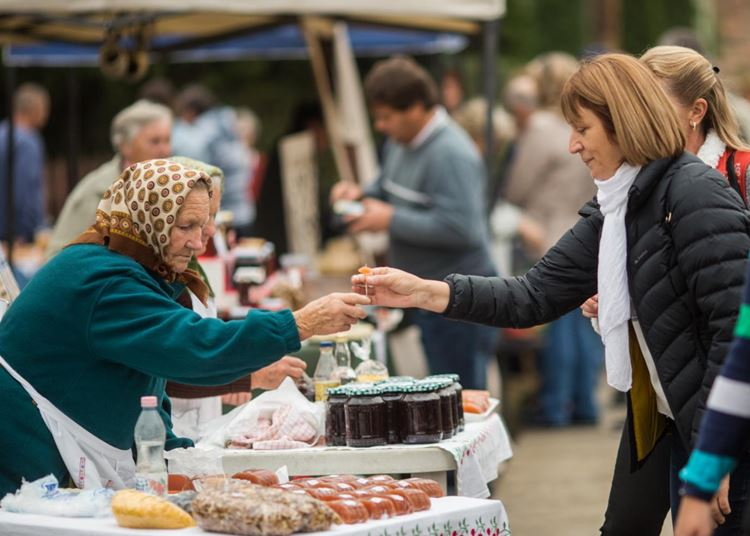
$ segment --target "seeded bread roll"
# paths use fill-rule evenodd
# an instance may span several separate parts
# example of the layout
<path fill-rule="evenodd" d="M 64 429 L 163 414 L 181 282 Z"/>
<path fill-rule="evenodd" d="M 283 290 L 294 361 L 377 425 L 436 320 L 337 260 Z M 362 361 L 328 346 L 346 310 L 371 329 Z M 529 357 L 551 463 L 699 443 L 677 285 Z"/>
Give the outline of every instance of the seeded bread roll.
<path fill-rule="evenodd" d="M 196 525 L 191 516 L 177 506 L 160 497 L 129 489 L 125 489 L 117 492 L 113 497 L 111 507 L 118 525 L 128 528 L 155 529 L 178 529 L 192 527 Z"/>

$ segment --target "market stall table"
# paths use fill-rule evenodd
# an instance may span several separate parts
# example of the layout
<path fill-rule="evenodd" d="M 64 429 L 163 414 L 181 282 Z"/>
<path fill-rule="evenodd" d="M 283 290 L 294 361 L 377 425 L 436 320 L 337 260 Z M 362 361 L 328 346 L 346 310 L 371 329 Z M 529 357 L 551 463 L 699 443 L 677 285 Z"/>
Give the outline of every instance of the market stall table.
<path fill-rule="evenodd" d="M 497 500 L 474 499 L 463 497 L 446 497 L 432 500 L 432 508 L 428 511 L 382 520 L 372 520 L 366 523 L 354 525 L 340 525 L 327 532 L 306 533 L 306 536 L 379 536 L 389 535 L 430 536 L 468 536 L 479 533 L 488 536 L 507 536 L 511 534 L 509 523 L 503 504 Z M 148 536 L 155 535 L 187 536 L 210 534 L 199 528 L 168 530 L 128 529 L 117 526 L 115 518 L 68 518 L 0 512 L 0 533 L 4 536 L 36 536 L 53 532 L 57 536 L 132 535 Z"/>
<path fill-rule="evenodd" d="M 318 447 L 284 450 L 257 450 L 217 449 L 224 472 L 229 475 L 249 469 L 265 469 L 276 470 L 285 465 L 290 476 L 304 475 L 311 476 L 338 474 L 407 474 L 436 480 L 447 492 L 447 476 L 449 472 L 455 472 L 456 494 L 469 497 L 485 498 L 490 495 L 487 484 L 496 478 L 499 464 L 513 456 L 507 432 L 499 416 L 494 412 L 485 421 L 466 423 L 466 429 L 452 438 L 436 444 L 420 445 L 393 445 L 365 448 L 331 447 Z M 206 472 L 190 467 L 190 458 L 207 454 L 197 449 L 169 451 L 166 456 L 170 460 L 170 471 L 191 473 Z M 173 470 L 175 460 L 180 466 Z"/>

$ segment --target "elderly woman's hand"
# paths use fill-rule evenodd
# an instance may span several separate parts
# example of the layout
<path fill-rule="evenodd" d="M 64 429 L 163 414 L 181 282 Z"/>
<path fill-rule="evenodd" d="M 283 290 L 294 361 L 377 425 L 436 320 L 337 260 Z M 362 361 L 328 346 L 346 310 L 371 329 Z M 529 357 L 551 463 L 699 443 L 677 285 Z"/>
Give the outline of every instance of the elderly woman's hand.
<path fill-rule="evenodd" d="M 366 317 L 366 312 L 359 306 L 371 303 L 367 297 L 352 293 L 333 293 L 313 301 L 304 307 L 293 312 L 301 340 L 308 338 L 313 335 L 325 335 L 347 330 L 359 320 Z"/>
<path fill-rule="evenodd" d="M 304 361 L 298 358 L 290 356 L 284 356 L 279 360 L 251 374 L 251 387 L 254 389 L 276 389 L 284 379 L 289 376 L 296 380 L 301 377 L 307 365 Z"/>
<path fill-rule="evenodd" d="M 366 274 L 360 274 L 352 277 L 352 287 L 355 292 L 370 297 L 373 304 L 389 307 L 407 308 L 414 307 L 440 313 L 445 311 L 449 303 L 450 291 L 448 284 L 442 281 L 425 280 L 406 272 L 397 269 L 385 267 L 373 268 Z"/>

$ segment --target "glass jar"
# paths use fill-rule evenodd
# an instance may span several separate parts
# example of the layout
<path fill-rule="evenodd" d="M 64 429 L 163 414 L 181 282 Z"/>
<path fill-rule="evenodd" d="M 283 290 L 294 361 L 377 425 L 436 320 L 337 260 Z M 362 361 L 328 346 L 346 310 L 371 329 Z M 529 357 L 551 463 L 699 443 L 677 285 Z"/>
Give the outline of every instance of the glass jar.
<path fill-rule="evenodd" d="M 454 416 L 454 422 L 456 425 L 457 432 L 463 431 L 465 426 L 465 422 L 463 409 L 462 390 L 462 386 L 460 383 L 460 376 L 454 373 L 452 374 L 442 374 L 430 376 L 424 379 L 446 378 L 453 381 L 453 389 L 455 394 L 454 403 L 455 407 Z"/>
<path fill-rule="evenodd" d="M 442 435 L 442 439 L 449 439 L 457 432 L 457 428 L 454 422 L 454 413 L 456 409 L 455 404 L 455 390 L 453 387 L 453 381 L 447 378 L 438 378 L 433 381 L 439 386 L 437 392 L 440 397 L 441 407 Z"/>
<path fill-rule="evenodd" d="M 430 382 L 421 382 L 405 387 L 404 394 L 401 404 L 401 442 L 408 444 L 435 443 L 440 441 L 442 433 L 441 404 L 438 392 L 438 386 Z"/>
<path fill-rule="evenodd" d="M 352 447 L 368 447 L 385 445 L 387 441 L 386 416 L 386 405 L 377 386 L 363 385 L 354 387 L 350 385 L 349 394 L 349 400 L 345 406 L 346 438 L 346 445 Z"/>
<path fill-rule="evenodd" d="M 345 408 L 349 398 L 348 387 L 344 386 L 329 388 L 327 393 L 328 397 L 326 404 L 326 443 L 330 446 L 346 446 L 346 425 Z"/>
<path fill-rule="evenodd" d="M 380 385 L 381 395 L 386 405 L 386 418 L 387 440 L 388 444 L 396 444 L 401 442 L 400 432 L 401 414 L 401 405 L 405 392 L 405 388 L 413 383 L 403 382 L 388 382 Z"/>

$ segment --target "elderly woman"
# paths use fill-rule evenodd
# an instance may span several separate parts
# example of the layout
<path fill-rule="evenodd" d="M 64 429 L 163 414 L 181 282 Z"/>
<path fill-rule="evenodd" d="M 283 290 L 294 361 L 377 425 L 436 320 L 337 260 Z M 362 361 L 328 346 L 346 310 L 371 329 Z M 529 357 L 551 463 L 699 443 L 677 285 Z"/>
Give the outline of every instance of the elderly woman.
<path fill-rule="evenodd" d="M 209 221 L 210 177 L 165 159 L 131 165 L 105 193 L 97 211 L 96 223 L 46 265 L 8 310 L 0 324 L 0 415 L 5 428 L 0 443 L 0 494 L 16 489 L 22 477 L 31 480 L 52 472 L 61 480 L 68 474 L 79 487 L 109 484 L 119 488 L 129 483 L 135 471 L 131 451 L 140 395 L 158 395 L 168 428 L 167 449 L 191 443 L 174 437 L 169 426 L 169 399 L 163 394 L 166 379 L 201 385 L 225 384 L 271 363 L 299 347 L 301 338 L 344 330 L 366 314 L 358 305 L 370 302 L 357 294 L 334 294 L 315 301 L 295 312 L 252 312 L 243 320 L 227 322 L 202 317 L 174 301 L 187 287 L 205 306 L 209 291 L 196 272 L 187 269 L 194 252 L 200 249 L 202 230 Z"/>
<path fill-rule="evenodd" d="M 616 464 L 603 534 L 655 534 L 653 519 L 664 514 L 664 503 L 671 505 L 674 517 L 679 498 L 677 474 L 693 444 L 709 389 L 727 352 L 743 285 L 750 222 L 741 201 L 720 174 L 683 150 L 685 138 L 674 109 L 650 70 L 630 56 L 607 53 L 584 63 L 565 85 L 562 100 L 563 115 L 573 128 L 569 148 L 588 166 L 598 191 L 596 198 L 581 209 L 581 218 L 526 275 L 516 278 L 486 278 L 453 274 L 442 281 L 429 281 L 389 268 L 377 268 L 366 278 L 373 303 L 390 306 L 427 308 L 451 318 L 502 326 L 526 327 L 552 320 L 576 308 L 599 289 L 599 318 L 606 350 L 607 381 L 612 387 L 629 394 L 628 415 Z M 639 471 L 656 444 L 666 445 L 670 454 L 665 465 L 650 472 L 650 479 L 638 479 L 638 486 L 628 486 L 630 473 Z M 745 504 L 732 503 L 732 513 L 716 534 L 730 534 Z M 623 530 L 608 520 L 627 515 L 636 519 Z M 354 288 L 363 293 L 364 277 L 353 277 Z M 669 492 L 662 496 L 652 492 L 667 488 Z M 643 519 L 642 528 L 633 528 Z"/>
<path fill-rule="evenodd" d="M 226 385 L 216 386 L 197 386 L 182 384 L 175 382 L 167 382 L 166 390 L 171 402 L 171 414 L 174 434 L 197 441 L 201 434 L 201 427 L 222 414 L 222 395 L 229 394 L 236 398 L 249 398 L 250 389 L 274 389 L 288 376 L 295 378 L 301 377 L 307 364 L 302 360 L 291 356 L 286 356 L 272 364 Z M 209 220 L 202 233 L 200 249 L 196 251 L 189 268 L 199 273 L 209 290 L 208 307 L 204 306 L 196 296 L 187 288 L 178 299 L 179 302 L 204 317 L 216 319 L 217 313 L 214 295 L 207 277 L 196 257 L 205 254 L 209 242 L 217 232 L 216 219 L 221 203 L 224 176 L 222 170 L 217 167 L 187 157 L 175 156 L 171 160 L 189 168 L 202 171 L 209 175 L 212 181 L 212 193 L 209 204 Z"/>

